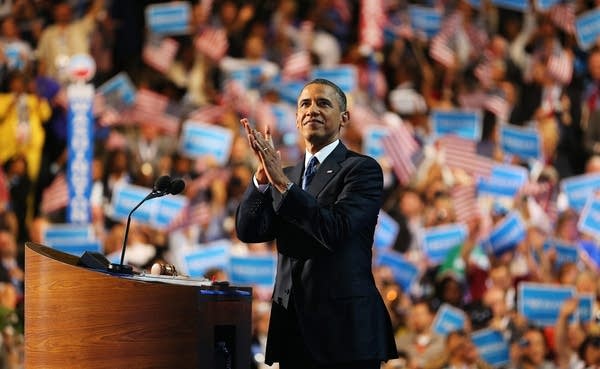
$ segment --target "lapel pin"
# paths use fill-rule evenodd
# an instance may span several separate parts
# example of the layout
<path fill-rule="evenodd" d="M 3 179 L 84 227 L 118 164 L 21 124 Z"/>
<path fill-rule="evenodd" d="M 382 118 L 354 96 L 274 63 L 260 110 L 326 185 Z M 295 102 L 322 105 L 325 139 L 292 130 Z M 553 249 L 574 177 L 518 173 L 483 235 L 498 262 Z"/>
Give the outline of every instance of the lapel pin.
<path fill-rule="evenodd" d="M 327 173 L 330 174 L 328 173 L 333 173 L 333 170 L 327 170 L 326 174 Z"/>

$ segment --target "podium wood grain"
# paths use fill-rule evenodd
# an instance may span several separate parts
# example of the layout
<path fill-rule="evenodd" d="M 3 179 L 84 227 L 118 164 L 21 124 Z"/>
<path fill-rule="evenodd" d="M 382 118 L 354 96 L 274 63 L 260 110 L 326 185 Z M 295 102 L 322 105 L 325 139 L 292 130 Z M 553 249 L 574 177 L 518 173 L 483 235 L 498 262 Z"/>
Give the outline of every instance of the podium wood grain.
<path fill-rule="evenodd" d="M 236 368 L 249 368 L 251 298 L 233 299 L 202 296 L 201 287 L 142 282 L 86 269 L 76 265 L 78 258 L 40 245 L 28 243 L 26 249 L 25 312 L 25 368 L 49 368 L 122 368 L 126 369 L 145 368 L 214 368 L 214 324 L 235 325 L 236 345 Z"/>

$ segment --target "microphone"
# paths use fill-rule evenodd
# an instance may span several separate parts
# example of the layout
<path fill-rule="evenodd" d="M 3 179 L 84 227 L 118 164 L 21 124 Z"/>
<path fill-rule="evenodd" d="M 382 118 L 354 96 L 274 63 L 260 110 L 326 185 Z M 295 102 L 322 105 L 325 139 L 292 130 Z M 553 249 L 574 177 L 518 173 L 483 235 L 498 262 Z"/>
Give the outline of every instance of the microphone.
<path fill-rule="evenodd" d="M 163 175 L 157 179 L 151 192 L 131 210 L 128 216 L 125 230 L 121 254 L 120 261 L 118 264 L 113 263 L 109 264 L 108 269 L 114 272 L 124 274 L 133 274 L 133 268 L 128 265 L 124 265 L 124 259 L 132 214 L 147 200 L 171 194 L 175 195 L 181 193 L 185 187 L 185 183 L 181 178 L 173 179 L 167 175 Z"/>

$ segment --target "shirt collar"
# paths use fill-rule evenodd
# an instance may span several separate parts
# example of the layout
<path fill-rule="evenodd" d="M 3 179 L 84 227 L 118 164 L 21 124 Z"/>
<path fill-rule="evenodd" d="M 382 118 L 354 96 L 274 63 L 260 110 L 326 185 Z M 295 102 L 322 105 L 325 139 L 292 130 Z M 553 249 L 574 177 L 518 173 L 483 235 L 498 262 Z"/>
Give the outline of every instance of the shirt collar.
<path fill-rule="evenodd" d="M 332 153 L 337 146 L 340 141 L 337 138 L 336 140 L 329 144 L 324 147 L 316 153 L 313 155 L 310 152 L 306 151 L 304 164 L 305 168 L 307 167 L 309 162 L 312 157 L 316 156 L 319 162 L 319 163 L 323 163 L 326 158 Z"/>

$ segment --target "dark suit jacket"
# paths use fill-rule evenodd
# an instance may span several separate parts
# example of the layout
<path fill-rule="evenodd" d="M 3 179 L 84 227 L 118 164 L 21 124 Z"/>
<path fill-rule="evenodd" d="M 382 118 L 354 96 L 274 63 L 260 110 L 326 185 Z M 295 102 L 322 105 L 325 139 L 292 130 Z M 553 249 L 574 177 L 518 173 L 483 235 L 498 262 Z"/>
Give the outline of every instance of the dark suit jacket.
<path fill-rule="evenodd" d="M 304 160 L 294 167 L 286 168 L 285 173 L 295 184 L 283 197 L 275 188 L 263 194 L 251 184 L 247 190 L 236 214 L 236 225 L 239 239 L 245 242 L 261 242 L 276 239 L 278 252 L 277 274 L 273 296 L 274 307 L 271 313 L 266 359 L 269 364 L 280 360 L 284 320 L 281 307 L 286 308 L 292 302 L 307 347 L 315 359 L 322 363 L 345 362 L 359 360 L 386 360 L 397 356 L 389 315 L 375 285 L 371 269 L 373 236 L 381 201 L 383 179 L 381 169 L 375 160 L 348 150 L 341 142 L 321 165 L 306 192 L 300 188 Z"/>

